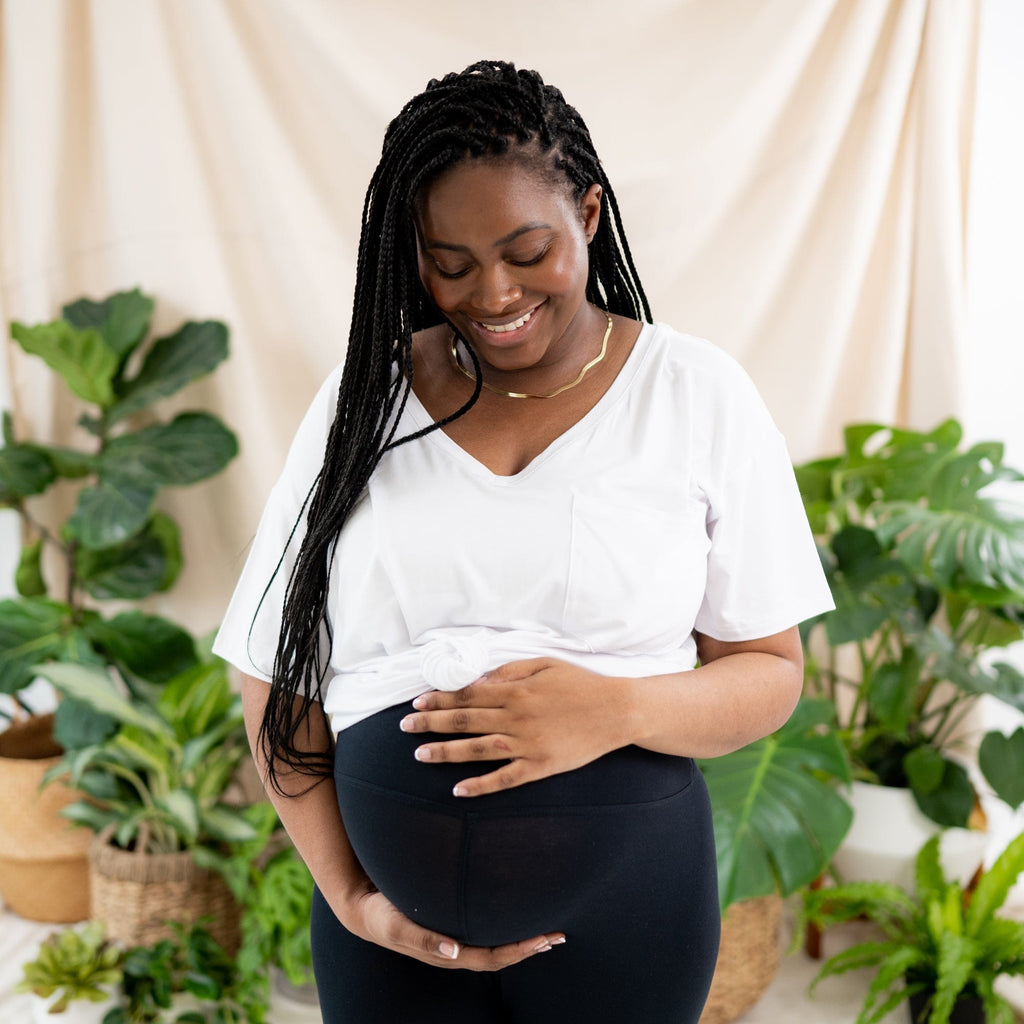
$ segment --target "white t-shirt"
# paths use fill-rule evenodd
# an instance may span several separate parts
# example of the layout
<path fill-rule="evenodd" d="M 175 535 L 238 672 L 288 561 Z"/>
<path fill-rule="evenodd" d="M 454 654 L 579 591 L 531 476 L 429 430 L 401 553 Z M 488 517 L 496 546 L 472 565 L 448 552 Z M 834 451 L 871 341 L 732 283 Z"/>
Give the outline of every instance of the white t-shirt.
<path fill-rule="evenodd" d="M 324 704 L 335 731 L 430 689 L 459 689 L 500 664 L 524 658 L 553 656 L 602 674 L 637 677 L 692 669 L 697 658 L 693 630 L 724 641 L 744 641 L 776 633 L 833 606 L 804 512 L 785 444 L 749 377 L 732 358 L 706 341 L 657 325 L 644 325 L 626 364 L 596 406 L 515 476 L 496 476 L 439 430 L 394 449 L 383 458 L 336 544 L 330 574 L 328 615 L 333 635 Z M 284 592 L 305 523 L 291 533 L 322 460 L 341 375 L 340 366 L 325 382 L 300 426 L 280 478 L 274 488 L 213 650 L 247 674 L 270 680 Z M 406 436 L 432 423 L 421 403 L 411 394 L 395 437 Z"/>

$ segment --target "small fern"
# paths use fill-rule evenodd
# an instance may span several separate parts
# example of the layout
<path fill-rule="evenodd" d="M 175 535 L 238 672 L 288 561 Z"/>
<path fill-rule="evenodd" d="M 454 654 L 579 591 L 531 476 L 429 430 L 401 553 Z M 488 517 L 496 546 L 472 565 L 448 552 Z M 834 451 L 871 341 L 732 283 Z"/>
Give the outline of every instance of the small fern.
<path fill-rule="evenodd" d="M 958 882 L 945 879 L 939 861 L 939 836 L 931 837 L 919 852 L 916 865 L 916 897 L 912 897 L 898 887 L 883 883 L 859 882 L 805 893 L 803 919 L 819 928 L 866 916 L 885 933 L 886 940 L 861 942 L 828 959 L 812 984 L 812 993 L 823 979 L 852 970 L 877 968 L 856 1024 L 876 1024 L 900 1002 L 918 993 L 928 993 L 927 1024 L 948 1024 L 958 998 L 975 995 L 981 1001 L 989 1024 L 1012 1024 L 1014 1014 L 1005 1000 L 994 991 L 994 980 L 1000 975 L 1024 975 L 1024 923 L 996 916 L 1014 883 L 1024 869 L 1024 833 L 1015 838 L 980 880 L 973 892 L 965 894 Z"/>

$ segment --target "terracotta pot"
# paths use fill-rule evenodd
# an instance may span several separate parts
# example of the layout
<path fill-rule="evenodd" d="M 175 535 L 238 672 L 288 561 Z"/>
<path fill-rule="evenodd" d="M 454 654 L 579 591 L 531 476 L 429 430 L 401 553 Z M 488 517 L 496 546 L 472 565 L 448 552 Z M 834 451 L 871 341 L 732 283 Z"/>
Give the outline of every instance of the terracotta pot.
<path fill-rule="evenodd" d="M 71 923 L 89 918 L 88 854 L 91 832 L 75 827 L 57 812 L 85 795 L 56 781 L 39 790 L 44 776 L 59 761 L 62 750 L 52 738 L 53 715 L 43 715 L 16 722 L 0 734 L 0 894 L 11 911 L 29 920 Z"/>
<path fill-rule="evenodd" d="M 923 844 L 933 835 L 942 832 L 941 858 L 944 871 L 965 886 L 982 862 L 989 836 L 985 832 L 958 828 L 943 829 L 920 812 L 909 789 L 882 786 L 855 781 L 846 795 L 854 811 L 852 826 L 832 862 L 843 881 L 878 881 L 889 882 L 913 892 L 916 855 Z"/>

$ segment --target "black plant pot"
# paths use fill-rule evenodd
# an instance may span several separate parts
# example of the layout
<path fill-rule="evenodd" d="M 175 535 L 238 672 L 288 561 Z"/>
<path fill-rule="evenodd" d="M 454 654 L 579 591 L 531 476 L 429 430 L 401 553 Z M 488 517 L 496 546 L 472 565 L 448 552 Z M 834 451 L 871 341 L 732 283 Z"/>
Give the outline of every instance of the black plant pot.
<path fill-rule="evenodd" d="M 977 996 L 968 996 L 959 998 L 954 1006 L 949 1020 L 951 1024 L 987 1024 L 982 1002 Z M 932 995 L 928 992 L 917 992 L 910 996 L 909 1005 L 909 1011 L 912 1024 L 926 1024 L 927 1019 L 921 1016 Z"/>

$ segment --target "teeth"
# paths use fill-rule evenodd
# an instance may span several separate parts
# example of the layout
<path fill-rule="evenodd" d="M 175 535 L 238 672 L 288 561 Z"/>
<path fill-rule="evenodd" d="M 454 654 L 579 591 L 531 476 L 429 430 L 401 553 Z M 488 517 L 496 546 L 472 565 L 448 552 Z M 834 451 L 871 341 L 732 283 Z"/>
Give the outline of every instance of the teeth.
<path fill-rule="evenodd" d="M 492 333 L 503 333 L 512 331 L 521 327 L 527 323 L 532 316 L 534 311 L 532 310 L 514 322 L 502 325 L 497 325 L 481 324 L 486 330 Z"/>

